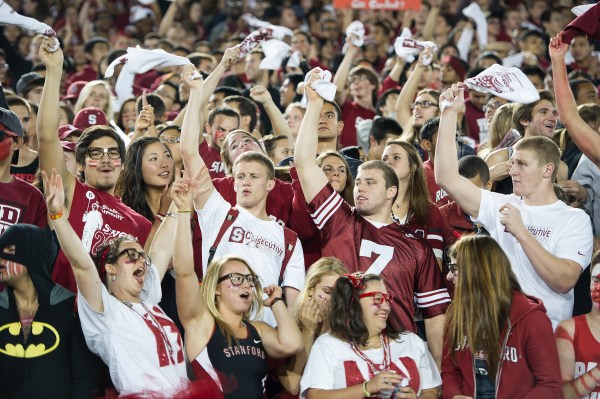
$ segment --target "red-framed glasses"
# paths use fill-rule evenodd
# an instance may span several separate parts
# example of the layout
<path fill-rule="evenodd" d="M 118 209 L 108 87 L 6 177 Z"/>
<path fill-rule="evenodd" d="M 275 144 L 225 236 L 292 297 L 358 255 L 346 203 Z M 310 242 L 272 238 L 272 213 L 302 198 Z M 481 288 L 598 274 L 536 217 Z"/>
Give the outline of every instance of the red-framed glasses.
<path fill-rule="evenodd" d="M 376 305 L 380 305 L 382 304 L 384 300 L 389 303 L 390 305 L 393 298 L 392 294 L 388 294 L 380 292 L 368 292 L 359 295 L 360 300 L 361 299 L 367 297 L 372 297 L 373 299 L 373 303 Z"/>

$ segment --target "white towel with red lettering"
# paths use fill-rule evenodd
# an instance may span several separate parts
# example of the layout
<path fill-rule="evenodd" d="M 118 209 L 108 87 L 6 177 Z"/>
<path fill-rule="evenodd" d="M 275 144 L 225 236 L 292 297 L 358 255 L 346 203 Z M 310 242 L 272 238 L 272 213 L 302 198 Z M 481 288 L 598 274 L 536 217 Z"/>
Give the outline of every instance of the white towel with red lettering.
<path fill-rule="evenodd" d="M 494 64 L 476 76 L 465 80 L 464 83 L 470 89 L 483 93 L 489 93 L 508 100 L 512 102 L 517 102 L 526 104 L 538 101 L 540 98 L 538 91 L 532 83 L 520 69 L 513 67 L 509 68 Z"/>

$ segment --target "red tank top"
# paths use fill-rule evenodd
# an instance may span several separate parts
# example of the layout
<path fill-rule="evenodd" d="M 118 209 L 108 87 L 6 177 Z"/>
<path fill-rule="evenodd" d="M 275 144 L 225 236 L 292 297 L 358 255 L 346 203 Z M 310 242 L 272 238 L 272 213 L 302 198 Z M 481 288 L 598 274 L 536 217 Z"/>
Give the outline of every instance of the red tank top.
<path fill-rule="evenodd" d="M 576 367 L 575 372 L 576 379 L 596 366 L 600 363 L 600 343 L 593 335 L 587 322 L 586 315 L 581 315 L 573 318 L 575 325 L 573 346 L 574 347 Z M 600 386 L 597 386 L 587 398 L 595 398 L 600 397 L 597 393 L 600 393 Z"/>

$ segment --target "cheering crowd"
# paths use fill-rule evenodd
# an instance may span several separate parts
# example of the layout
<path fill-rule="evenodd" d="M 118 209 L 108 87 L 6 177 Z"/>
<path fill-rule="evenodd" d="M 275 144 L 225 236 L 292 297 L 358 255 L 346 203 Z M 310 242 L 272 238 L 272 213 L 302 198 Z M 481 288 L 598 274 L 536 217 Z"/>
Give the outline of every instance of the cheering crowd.
<path fill-rule="evenodd" d="M 540 0 L 422 0 L 418 10 L 355 10 L 334 8 L 330 1 L 279 2 L 231 0 L 80 0 L 73 2 L 17 0 L 0 3 L 0 392 L 2 398 L 249 398 L 358 399 L 366 397 L 428 399 L 600 398 L 600 50 L 600 5 L 564 0 L 555 4 Z"/>

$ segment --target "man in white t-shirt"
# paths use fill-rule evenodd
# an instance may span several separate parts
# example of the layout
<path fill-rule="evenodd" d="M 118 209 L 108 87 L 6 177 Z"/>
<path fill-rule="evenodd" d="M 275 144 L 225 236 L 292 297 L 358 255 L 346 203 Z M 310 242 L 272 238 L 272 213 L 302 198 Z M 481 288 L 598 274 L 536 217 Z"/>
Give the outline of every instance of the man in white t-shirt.
<path fill-rule="evenodd" d="M 263 287 L 273 284 L 278 284 L 282 267 L 285 267 L 282 284 L 287 303 L 294 303 L 305 280 L 304 260 L 301 245 L 297 237 L 293 235 L 292 249 L 286 239 L 285 228 L 270 218 L 266 211 L 266 201 L 268 193 L 274 186 L 274 167 L 269 158 L 258 152 L 250 151 L 240 155 L 233 164 L 234 189 L 236 193 L 236 209 L 239 213 L 219 239 L 221 227 L 230 213 L 231 206 L 214 187 L 212 182 L 203 171 L 202 185 L 206 189 L 193 200 L 197 211 L 202 237 L 202 265 L 204 274 L 209 263 L 210 249 L 216 243 L 215 260 L 232 253 L 247 260 L 253 269 L 259 275 Z M 275 327 L 276 323 L 273 314 L 269 309 L 264 309 L 261 319 Z M 287 255 L 288 260 L 286 265 L 286 250 L 292 253 Z"/>
<path fill-rule="evenodd" d="M 456 131 L 457 114 L 463 106 L 464 86 L 459 83 L 446 91 L 440 98 L 442 112 L 435 161 L 435 172 L 436 182 L 447 191 L 465 212 L 482 224 L 499 243 L 509 258 L 513 269 L 524 292 L 542 299 L 554 328 L 560 321 L 571 318 L 574 297 L 573 289 L 582 271 L 590 262 L 592 250 L 592 231 L 589 217 L 581 210 L 569 207 L 556 197 L 553 186 L 560 161 L 560 151 L 551 139 L 542 136 L 524 138 L 515 145 L 511 158 L 512 164 L 510 174 L 513 184 L 513 194 L 505 195 L 482 190 L 458 173 L 454 139 Z"/>

